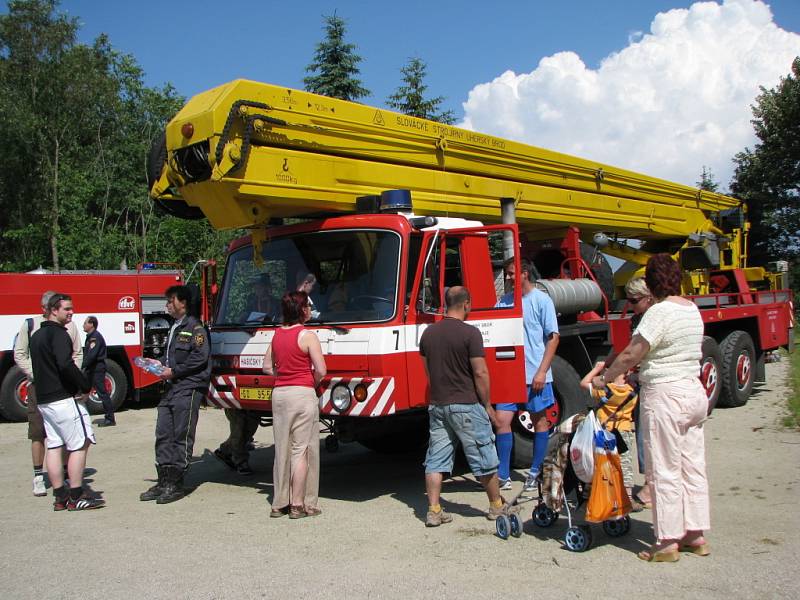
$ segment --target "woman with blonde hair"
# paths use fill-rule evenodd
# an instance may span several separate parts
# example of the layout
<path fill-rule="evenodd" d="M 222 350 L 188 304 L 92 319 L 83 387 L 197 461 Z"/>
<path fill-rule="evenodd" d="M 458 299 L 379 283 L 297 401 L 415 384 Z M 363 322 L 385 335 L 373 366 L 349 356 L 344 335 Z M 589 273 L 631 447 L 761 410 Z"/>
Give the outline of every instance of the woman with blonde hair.
<path fill-rule="evenodd" d="M 321 511 L 318 507 L 319 469 L 319 407 L 316 389 L 326 374 L 326 366 L 319 340 L 315 333 L 304 328 L 304 323 L 310 318 L 311 306 L 306 292 L 295 291 L 285 293 L 282 299 L 283 326 L 277 329 L 264 357 L 263 372 L 276 377 L 271 398 L 275 455 L 273 474 L 274 492 L 270 517 L 280 517 L 287 513 L 293 519 L 319 515 Z"/>

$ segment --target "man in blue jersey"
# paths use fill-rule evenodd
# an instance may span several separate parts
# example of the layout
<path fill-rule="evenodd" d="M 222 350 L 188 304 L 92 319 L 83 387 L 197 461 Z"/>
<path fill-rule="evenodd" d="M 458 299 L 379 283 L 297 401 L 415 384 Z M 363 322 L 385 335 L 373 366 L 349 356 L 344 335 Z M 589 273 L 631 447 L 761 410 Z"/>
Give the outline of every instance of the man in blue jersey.
<path fill-rule="evenodd" d="M 559 334 L 555 308 L 549 296 L 535 287 L 535 267 L 531 261 L 523 258 L 520 262 L 520 280 L 523 310 L 526 399 L 525 403 L 504 403 L 495 405 L 497 426 L 496 439 L 499 461 L 498 475 L 501 490 L 511 489 L 510 468 L 513 439 L 511 424 L 517 410 L 528 410 L 534 426 L 534 441 L 532 463 L 525 482 L 525 491 L 535 490 L 535 481 L 540 473 L 547 448 L 549 424 L 546 418 L 546 410 L 555 403 L 551 365 L 559 342 Z M 505 279 L 513 284 L 516 275 L 513 257 L 504 263 Z M 513 291 L 504 295 L 496 304 L 500 307 L 513 305 Z"/>

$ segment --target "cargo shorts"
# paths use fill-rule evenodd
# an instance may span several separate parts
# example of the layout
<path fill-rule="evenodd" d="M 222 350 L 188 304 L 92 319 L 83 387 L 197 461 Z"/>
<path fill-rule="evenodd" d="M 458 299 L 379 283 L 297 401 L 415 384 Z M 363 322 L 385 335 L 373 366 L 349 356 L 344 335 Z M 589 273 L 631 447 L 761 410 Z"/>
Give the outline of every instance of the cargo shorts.
<path fill-rule="evenodd" d="M 455 450 L 459 442 L 463 448 L 470 470 L 477 477 L 489 475 L 497 471 L 499 461 L 495 446 L 495 438 L 489 418 L 483 406 L 477 403 L 471 404 L 432 405 L 428 408 L 430 437 L 425 463 L 425 473 L 451 473 L 453 469 Z"/>

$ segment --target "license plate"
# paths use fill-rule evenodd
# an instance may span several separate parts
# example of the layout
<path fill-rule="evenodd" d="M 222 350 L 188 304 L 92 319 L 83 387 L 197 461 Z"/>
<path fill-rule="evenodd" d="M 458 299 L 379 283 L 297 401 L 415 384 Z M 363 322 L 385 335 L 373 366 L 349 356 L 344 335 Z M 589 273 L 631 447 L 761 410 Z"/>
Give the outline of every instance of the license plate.
<path fill-rule="evenodd" d="M 271 399 L 272 388 L 252 388 L 244 387 L 239 389 L 239 395 L 240 399 L 245 400 L 268 401 Z"/>

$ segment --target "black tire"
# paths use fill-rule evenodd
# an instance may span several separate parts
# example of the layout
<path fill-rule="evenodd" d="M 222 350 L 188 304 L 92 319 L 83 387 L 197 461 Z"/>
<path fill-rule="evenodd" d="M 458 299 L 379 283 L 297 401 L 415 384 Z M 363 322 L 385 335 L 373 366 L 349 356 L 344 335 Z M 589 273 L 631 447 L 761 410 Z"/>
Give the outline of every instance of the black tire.
<path fill-rule="evenodd" d="M 754 378 L 754 368 L 756 360 L 755 347 L 751 336 L 744 331 L 738 330 L 732 332 L 724 338 L 720 344 L 722 356 L 722 387 L 717 406 L 726 407 L 738 407 L 746 404 L 751 394 Z"/>
<path fill-rule="evenodd" d="M 156 181 L 160 178 L 167 159 L 166 132 L 162 132 L 160 136 L 155 139 L 148 154 L 146 165 L 146 170 L 148 189 L 151 190 Z M 180 218 L 190 220 L 198 220 L 206 217 L 199 208 L 190 206 L 184 202 L 177 200 L 171 200 L 167 201 L 159 199 L 153 199 L 156 206 L 167 214 Z"/>
<path fill-rule="evenodd" d="M 700 380 L 706 390 L 708 401 L 708 409 L 707 414 L 710 415 L 718 403 L 722 388 L 721 376 L 722 372 L 722 352 L 715 339 L 709 336 L 704 336 L 702 343 L 702 356 L 700 362 Z"/>
<path fill-rule="evenodd" d="M 20 368 L 15 365 L 10 368 L 5 377 L 0 388 L 0 413 L 6 420 L 16 422 L 22 422 L 27 421 L 27 405 L 26 396 L 27 378 Z"/>
<path fill-rule="evenodd" d="M 586 408 L 589 397 L 587 392 L 580 386 L 580 377 L 573 367 L 563 358 L 559 356 L 555 356 L 552 363 L 554 393 L 556 397 L 556 409 L 548 418 L 552 420 L 554 426 L 566 418 Z M 518 414 L 512 422 L 512 430 L 514 437 L 514 448 L 512 454 L 512 467 L 517 468 L 529 468 L 531 463 L 533 448 L 533 432 L 525 426 L 525 415 Z"/>
<path fill-rule="evenodd" d="M 128 385 L 127 378 L 123 369 L 118 363 L 110 359 L 106 359 L 106 379 L 107 387 L 110 391 L 113 407 L 115 412 L 122 406 L 127 394 Z M 91 414 L 96 415 L 104 413 L 102 402 L 94 391 L 89 397 L 86 403 L 87 410 Z"/>

